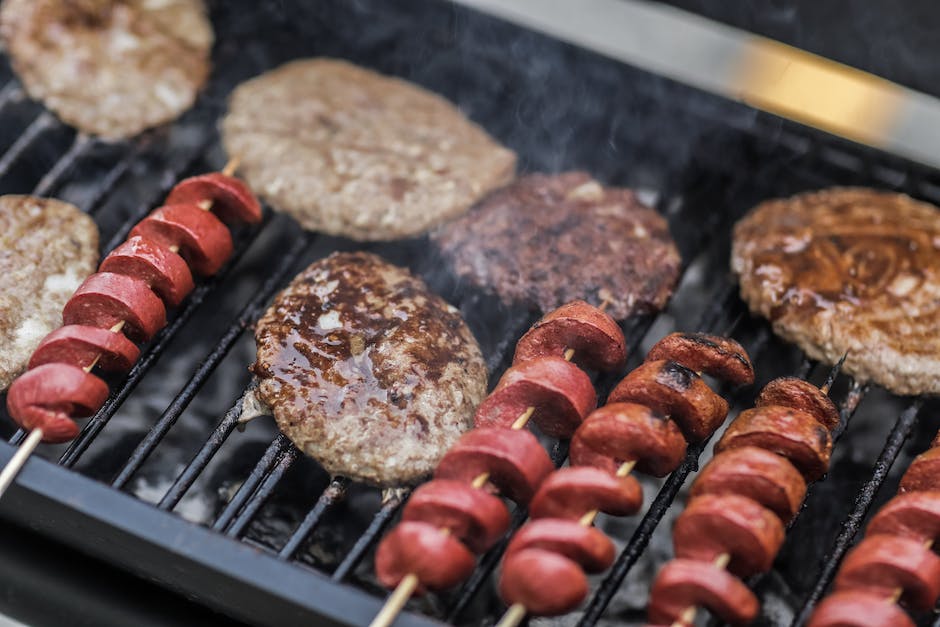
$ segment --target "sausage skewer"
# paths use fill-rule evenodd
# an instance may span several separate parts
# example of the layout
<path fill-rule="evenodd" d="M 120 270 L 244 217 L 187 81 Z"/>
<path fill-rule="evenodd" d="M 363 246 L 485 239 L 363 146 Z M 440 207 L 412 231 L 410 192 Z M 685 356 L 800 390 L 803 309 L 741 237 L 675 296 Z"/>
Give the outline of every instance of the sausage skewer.
<path fill-rule="evenodd" d="M 400 613 L 419 585 L 419 579 L 416 573 L 407 573 L 389 597 L 383 607 L 370 624 L 370 627 L 388 627 Z M 523 430 L 536 411 L 536 406 L 530 405 L 525 408 L 510 426 L 512 430 Z M 490 478 L 490 472 L 482 472 L 471 481 L 471 488 L 482 489 Z M 564 361 L 569 362 L 575 357 L 576 349 L 565 346 L 562 354 Z M 603 299 L 596 311 L 603 313 L 610 303 L 610 299 L 602 295 Z M 447 527 L 441 527 L 440 532 L 445 535 L 449 535 L 452 531 Z M 520 351 L 517 347 L 517 354 L 513 364 L 521 358 Z M 542 346 L 539 350 L 544 352 L 546 348 Z M 552 314 L 565 308 L 563 307 Z M 546 319 L 551 318 L 551 314 Z M 520 340 L 520 345 L 524 344 Z M 619 362 L 619 357 L 615 361 Z"/>
<path fill-rule="evenodd" d="M 41 441 L 62 442 L 72 439 L 79 432 L 71 416 L 87 415 L 97 410 L 108 397 L 107 384 L 89 373 L 99 364 L 110 370 L 128 370 L 140 353 L 131 340 L 148 341 L 166 322 L 165 307 L 178 305 L 193 288 L 190 267 L 203 275 L 214 274 L 231 255 L 231 237 L 225 225 L 215 216 L 202 217 L 192 206 L 206 212 L 217 207 L 227 222 L 255 223 L 261 220 L 260 204 L 243 184 L 231 178 L 241 160 L 234 156 L 219 174 L 196 176 L 178 183 L 167 198 L 167 205 L 152 212 L 131 231 L 131 238 L 110 254 L 93 274 L 80 286 L 62 311 L 66 325 L 48 335 L 33 353 L 26 373 L 12 383 L 7 399 L 10 416 L 30 433 L 0 473 L 0 498 Z"/>
<path fill-rule="evenodd" d="M 694 602 L 680 610 L 675 594 L 708 604 L 722 619 L 735 624 L 749 622 L 759 610 L 756 597 L 735 578 L 767 570 L 783 540 L 784 524 L 794 516 L 805 494 L 806 482 L 817 479 L 825 473 L 832 444 L 830 432 L 838 423 L 838 412 L 827 395 L 842 362 L 832 369 L 824 385 L 818 389 L 800 379 L 784 378 L 771 381 L 758 396 L 756 408 L 741 413 L 715 447 L 716 456 L 703 470 L 692 487 L 692 501 L 677 521 L 673 534 L 677 558 L 661 570 L 651 591 L 650 618 L 655 623 L 668 622 L 673 627 L 688 627 L 694 623 L 699 604 Z M 696 546 L 696 534 L 704 546 Z M 723 574 L 730 565 L 733 574 Z M 722 545 L 731 550 L 716 551 Z"/>
<path fill-rule="evenodd" d="M 650 350 L 644 363 L 626 376 L 610 395 L 609 404 L 587 417 L 572 439 L 571 467 L 560 470 L 543 483 L 529 510 L 533 521 L 517 535 L 507 548 L 500 585 L 501 596 L 511 604 L 498 625 L 502 627 L 516 627 L 529 612 L 547 615 L 563 614 L 577 606 L 587 593 L 587 581 L 583 573 L 605 570 L 614 560 L 614 547 L 600 531 L 578 531 L 591 527 L 600 510 L 617 516 L 635 513 L 643 502 L 639 485 L 622 481 L 636 468 L 656 476 L 665 476 L 681 463 L 688 439 L 706 437 L 724 421 L 728 404 L 701 381 L 702 371 L 738 385 L 753 382 L 753 369 L 744 349 L 732 340 L 707 335 L 675 333 L 664 338 Z M 579 506 L 588 510 L 579 514 Z"/>

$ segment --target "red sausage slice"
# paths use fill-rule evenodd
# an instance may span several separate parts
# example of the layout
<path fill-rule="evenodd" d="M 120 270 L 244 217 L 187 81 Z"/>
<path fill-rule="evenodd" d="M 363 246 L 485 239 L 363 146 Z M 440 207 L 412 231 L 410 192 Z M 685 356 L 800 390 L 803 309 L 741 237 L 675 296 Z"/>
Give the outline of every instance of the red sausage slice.
<path fill-rule="evenodd" d="M 402 520 L 424 522 L 436 527 L 449 529 L 452 535 L 468 546 L 474 553 L 483 553 L 495 544 L 508 528 L 510 522 L 508 510 L 502 500 L 493 495 L 462 482 L 440 479 L 434 479 L 418 488 L 409 499 L 403 511 Z"/>
<path fill-rule="evenodd" d="M 615 558 L 615 548 L 612 542 L 603 532 L 592 526 L 584 526 L 573 520 L 543 518 L 529 522 L 511 540 L 506 551 L 506 560 L 514 553 L 528 549 L 542 549 L 563 555 L 581 566 L 586 572 L 593 573 L 601 572 L 611 566 Z"/>
<path fill-rule="evenodd" d="M 674 361 L 695 372 L 705 373 L 735 385 L 750 384 L 754 382 L 754 370 L 746 350 L 734 339 L 701 333 L 680 333 L 676 332 L 666 336 L 651 348 L 645 361 L 668 360 Z"/>
<path fill-rule="evenodd" d="M 195 273 L 206 276 L 216 273 L 232 255 L 233 245 L 230 232 L 220 220 L 210 212 L 202 209 L 196 204 L 179 204 L 160 207 L 135 226 L 129 235 L 143 237 L 169 248 L 176 247 Z"/>
<path fill-rule="evenodd" d="M 834 586 L 837 591 L 850 590 L 870 591 L 889 598 L 898 587 L 903 590 L 901 601 L 914 609 L 924 611 L 932 609 L 940 593 L 940 558 L 921 542 L 908 538 L 878 534 L 868 535 L 848 553 L 835 579 Z"/>
<path fill-rule="evenodd" d="M 809 620 L 806 627 L 914 627 L 914 622 L 896 604 L 888 602 L 888 597 L 864 591 L 840 591 L 832 594 L 822 601 Z"/>
<path fill-rule="evenodd" d="M 527 504 L 543 481 L 555 468 L 548 455 L 535 436 L 530 431 L 499 428 L 480 428 L 465 433 L 440 461 L 434 478 L 455 480 L 470 484 L 481 474 L 488 473 L 490 482 L 503 494 L 517 503 Z"/>
<path fill-rule="evenodd" d="M 819 388 L 804 380 L 794 377 L 781 377 L 771 381 L 763 388 L 755 402 L 755 406 L 777 405 L 799 410 L 813 415 L 819 423 L 831 431 L 839 424 L 840 418 L 838 409 L 829 397 Z"/>
<path fill-rule="evenodd" d="M 70 417 L 83 417 L 94 413 L 106 400 L 109 392 L 106 384 L 100 379 L 75 366 L 61 363 L 49 363 L 29 370 L 13 382 L 7 393 L 7 408 L 12 418 L 24 429 L 31 430 L 37 427 L 43 429 L 43 442 L 65 442 L 78 435 L 78 426 Z"/>
<path fill-rule="evenodd" d="M 513 366 L 506 371 L 493 391 L 478 408 L 475 418 L 475 427 L 510 426 L 530 407 L 536 408 L 531 418 L 547 436 L 567 438 L 571 436 L 585 417 L 596 405 L 596 394 L 590 378 L 577 366 L 558 357 L 539 357 Z"/>
<path fill-rule="evenodd" d="M 704 607 L 724 621 L 733 625 L 744 625 L 753 620 L 759 611 L 759 602 L 753 593 L 737 578 L 710 563 L 683 559 L 675 559 L 665 565 L 658 575 L 651 590 L 648 614 L 651 622 L 671 625 L 680 618 L 688 607 Z"/>
<path fill-rule="evenodd" d="M 596 510 L 621 517 L 637 512 L 642 504 L 642 489 L 638 481 L 632 476 L 618 477 L 597 468 L 584 466 L 563 468 L 555 472 L 544 481 L 529 506 L 529 514 L 531 518 L 554 518 L 579 520 L 587 511 Z"/>
<path fill-rule="evenodd" d="M 182 257 L 155 242 L 147 240 L 138 235 L 129 239 L 109 254 L 102 263 L 99 270 L 133 277 L 142 281 L 152 288 L 169 307 L 176 307 L 194 288 L 193 278 L 188 266 Z"/>
<path fill-rule="evenodd" d="M 88 277 L 82 284 L 63 308 L 63 321 L 65 325 L 85 325 L 108 329 L 120 322 L 125 321 L 123 332 L 132 340 L 139 342 L 149 341 L 166 323 L 165 308 L 163 303 L 145 283 L 139 279 L 119 274 L 100 272 Z"/>
<path fill-rule="evenodd" d="M 419 579 L 418 593 L 449 588 L 459 583 L 468 577 L 475 566 L 474 555 L 455 538 L 436 527 L 422 522 L 407 521 L 401 523 L 383 539 L 377 550 L 375 560 L 376 575 L 382 585 L 393 589 L 409 573 L 415 574 Z"/>
<path fill-rule="evenodd" d="M 708 387 L 695 372 L 673 361 L 659 360 L 646 362 L 628 374 L 611 392 L 607 402 L 632 402 L 647 406 L 675 420 L 689 440 L 698 441 L 708 436 L 723 423 L 728 411 L 728 403 Z"/>
<path fill-rule="evenodd" d="M 869 523 L 866 533 L 870 535 L 883 534 L 908 538 L 922 544 L 926 542 L 936 542 L 940 537 L 940 491 L 922 491 L 901 494 L 894 497 L 879 510 Z"/>
<path fill-rule="evenodd" d="M 751 499 L 735 495 L 705 495 L 692 500 L 676 521 L 673 531 L 673 540 L 676 557 L 708 562 L 712 562 L 720 555 L 726 553 L 732 557 L 727 570 L 740 577 L 745 577 L 769 570 L 784 538 L 784 529 L 780 519 L 770 511 Z"/>
<path fill-rule="evenodd" d="M 173 188 L 166 200 L 166 205 L 179 204 L 199 204 L 206 201 L 211 202 L 211 210 L 224 222 L 231 225 L 260 223 L 262 216 L 261 205 L 244 182 L 237 178 L 220 173 L 210 173 L 184 179 Z"/>
<path fill-rule="evenodd" d="M 603 371 L 618 370 L 624 366 L 627 356 L 625 339 L 621 329 L 611 316 L 582 300 L 577 300 L 561 306 L 545 316 L 538 322 L 517 342 L 513 365 L 539 357 L 548 356 L 563 357 L 567 349 L 575 350 L 572 361 L 586 368 Z"/>
<path fill-rule="evenodd" d="M 579 566 L 573 561 L 552 551 L 532 548 L 515 552 L 504 560 L 499 586 L 500 597 L 508 604 L 521 603 L 531 615 L 554 616 L 568 613 L 580 604 L 587 595 L 588 587 L 587 578 Z"/>
<path fill-rule="evenodd" d="M 573 436 L 570 450 L 571 464 L 577 466 L 587 465 L 599 467 L 613 474 L 623 461 L 637 461 L 637 470 L 660 478 L 668 474 L 682 462 L 686 451 L 686 443 L 675 423 L 664 419 L 653 410 L 641 404 L 616 402 L 608 404 L 592 412 Z"/>
<path fill-rule="evenodd" d="M 781 406 L 768 405 L 743 411 L 731 424 L 714 448 L 716 453 L 745 446 L 755 446 L 778 454 L 788 459 L 803 475 L 808 483 L 821 478 L 827 471 L 832 448 L 832 441 L 829 431 L 817 422 L 812 415 L 802 411 Z"/>
<path fill-rule="evenodd" d="M 930 490 L 935 491 L 940 491 L 940 448 L 931 448 L 916 457 L 902 477 L 899 487 L 899 493 Z"/>
<path fill-rule="evenodd" d="M 706 465 L 693 484 L 690 494 L 693 498 L 707 494 L 736 494 L 750 498 L 773 512 L 786 524 L 799 510 L 806 492 L 806 484 L 798 470 L 787 459 L 758 447 L 746 446 L 719 453 Z"/>
<path fill-rule="evenodd" d="M 90 366 L 97 359 L 97 363 L 103 370 L 123 372 L 131 368 L 139 356 L 139 349 L 121 333 L 114 333 L 107 329 L 82 325 L 68 325 L 55 330 L 44 338 L 34 351 L 27 366 L 30 370 L 46 363 L 64 363 L 83 368 Z"/>

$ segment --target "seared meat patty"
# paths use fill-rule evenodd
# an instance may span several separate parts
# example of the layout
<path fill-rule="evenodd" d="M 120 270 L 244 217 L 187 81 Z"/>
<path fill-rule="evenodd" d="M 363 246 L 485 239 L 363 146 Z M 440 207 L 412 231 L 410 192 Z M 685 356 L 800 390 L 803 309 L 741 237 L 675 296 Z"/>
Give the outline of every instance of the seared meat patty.
<path fill-rule="evenodd" d="M 111 139 L 130 138 L 145 129 L 175 118 L 192 105 L 209 72 L 213 34 L 202 0 L 4 0 L 0 13 L 0 31 L 16 72 L 30 95 L 40 100 L 64 121 L 81 131 Z"/>
<path fill-rule="evenodd" d="M 86 277 L 96 270 L 98 259 L 98 230 L 93 220 L 73 205 L 58 200 L 16 195 L 0 196 L 0 388 L 5 389 L 25 368 L 33 351 L 44 337 L 62 324 L 62 308 Z"/>
<path fill-rule="evenodd" d="M 777 334 L 802 348 L 810 357 L 832 364 L 849 352 L 843 369 L 861 382 L 873 381 L 901 394 L 940 393 L 940 212 L 937 207 L 900 194 L 857 188 L 834 188 L 761 203 L 735 226 L 731 266 L 740 279 L 741 295 L 753 311 L 770 319 Z"/>
<path fill-rule="evenodd" d="M 535 175 L 524 177 L 488 196 L 463 217 L 442 227 L 433 237 L 458 276 L 480 287 L 491 289 L 505 302 L 523 302 L 548 312 L 569 301 L 581 298 L 597 304 L 606 296 L 609 301 L 608 313 L 618 319 L 663 308 L 677 280 L 681 261 L 665 220 L 658 213 L 642 204 L 629 189 L 604 187 L 585 173 L 573 172 L 556 175 Z"/>
<path fill-rule="evenodd" d="M 260 380 L 257 396 L 272 409 L 280 429 L 303 451 L 314 458 L 331 474 L 384 486 L 398 486 L 415 483 L 432 472 L 440 458 L 462 433 L 472 427 L 473 412 L 487 390 L 487 373 L 479 347 L 458 312 L 407 271 L 368 253 L 336 253 L 309 266 L 278 296 L 256 327 L 257 360 L 252 369 Z"/>
<path fill-rule="evenodd" d="M 516 154 L 496 143 L 483 129 L 466 119 L 450 102 L 411 83 L 372 72 L 343 61 L 319 58 L 294 61 L 251 80 L 235 89 L 222 128 L 227 152 L 241 157 L 241 169 L 251 188 L 277 209 L 291 215 L 306 229 L 362 240 L 388 240 L 414 236 L 467 210 L 481 195 L 513 178 Z"/>

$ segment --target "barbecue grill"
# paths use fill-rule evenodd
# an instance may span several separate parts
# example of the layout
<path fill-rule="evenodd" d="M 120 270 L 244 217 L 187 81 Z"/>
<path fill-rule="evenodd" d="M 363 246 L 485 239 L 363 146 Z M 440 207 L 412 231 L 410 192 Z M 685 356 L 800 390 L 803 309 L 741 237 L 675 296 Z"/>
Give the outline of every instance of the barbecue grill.
<path fill-rule="evenodd" d="M 446 96 L 520 156 L 522 171 L 587 170 L 603 182 L 636 188 L 667 217 L 686 265 L 679 287 L 666 312 L 624 322 L 633 369 L 653 342 L 674 329 L 730 333 L 749 350 L 759 379 L 751 389 L 722 391 L 733 400 L 731 416 L 752 404 L 756 390 L 773 377 L 791 373 L 820 383 L 831 372 L 774 337 L 766 322 L 749 317 L 727 269 L 731 226 L 749 207 L 766 198 L 832 185 L 863 185 L 898 190 L 940 205 L 940 172 L 762 113 L 465 8 L 434 0 L 329 0 L 316 3 L 215 3 L 212 16 L 218 39 L 211 82 L 195 107 L 175 123 L 125 143 L 109 144 L 78 135 L 25 97 L 8 67 L 0 69 L 0 192 L 56 195 L 91 212 L 101 229 L 106 253 L 184 176 L 218 169 L 224 162 L 216 127 L 228 93 L 241 81 L 295 57 L 333 55 L 413 81 Z M 461 284 L 446 272 L 425 239 L 365 245 L 316 234 L 303 234 L 289 219 L 267 212 L 262 226 L 237 232 L 234 259 L 219 275 L 199 285 L 143 353 L 129 374 L 111 379 L 112 396 L 70 445 L 42 446 L 0 504 L 11 534 L 22 528 L 123 569 L 237 620 L 255 624 L 365 624 L 378 612 L 386 595 L 372 577 L 371 551 L 407 497 L 407 490 L 386 493 L 329 476 L 261 417 L 240 430 L 236 423 L 254 349 L 250 329 L 278 289 L 310 262 L 335 250 L 365 248 L 413 269 L 460 309 L 485 350 L 494 384 L 511 359 L 513 344 L 536 315 Z M 810 487 L 804 510 L 792 526 L 772 572 L 749 582 L 764 604 L 759 624 L 800 624 L 824 591 L 873 504 L 889 498 L 904 467 L 936 431 L 935 400 L 897 397 L 839 375 L 832 390 L 843 416 L 828 478 Z M 649 585 L 669 550 L 669 526 L 684 502 L 683 486 L 711 451 L 705 443 L 690 448 L 684 464 L 664 481 L 643 478 L 647 499 L 641 515 L 623 520 L 601 516 L 597 522 L 616 539 L 621 554 L 612 570 L 594 579 L 589 602 L 565 624 L 641 624 Z M 483 557 L 472 577 L 454 592 L 413 601 L 399 625 L 472 624 L 495 620 L 503 611 L 491 583 L 505 540 Z M 3 420 L 0 463 L 6 462 L 23 436 Z M 557 465 L 566 460 L 566 443 L 546 442 Z M 619 376 L 598 379 L 602 398 Z M 512 530 L 524 523 L 525 512 L 515 511 Z"/>

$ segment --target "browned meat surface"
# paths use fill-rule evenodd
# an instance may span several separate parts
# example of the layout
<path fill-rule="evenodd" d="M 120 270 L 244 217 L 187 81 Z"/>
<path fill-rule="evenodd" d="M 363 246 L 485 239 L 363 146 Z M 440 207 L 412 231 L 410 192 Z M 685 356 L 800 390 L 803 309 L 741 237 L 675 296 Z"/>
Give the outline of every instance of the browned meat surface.
<path fill-rule="evenodd" d="M 535 175 L 524 177 L 487 197 L 463 217 L 441 228 L 434 239 L 458 275 L 478 286 L 494 290 L 503 301 L 528 303 L 546 313 L 574 299 L 584 299 L 596 305 L 606 296 L 611 300 L 607 312 L 619 320 L 636 313 L 659 310 L 667 302 L 678 276 L 680 258 L 663 217 L 639 202 L 630 189 L 603 187 L 586 173 L 573 172 L 557 175 Z"/>
<path fill-rule="evenodd" d="M 362 240 L 389 240 L 413 236 L 465 212 L 473 203 L 490 190 L 513 179 L 516 155 L 490 138 L 483 129 L 466 119 L 450 102 L 406 81 L 384 76 L 343 61 L 319 58 L 291 62 L 245 83 L 235 90 L 222 126 L 226 151 L 242 158 L 241 170 L 252 189 L 279 210 L 291 215 L 306 229 Z"/>
<path fill-rule="evenodd" d="M 741 295 L 753 311 L 770 319 L 777 334 L 796 344 L 811 357 L 832 364 L 848 352 L 843 369 L 860 381 L 873 381 L 901 394 L 940 393 L 940 212 L 935 206 L 898 194 L 858 188 L 835 188 L 762 203 L 735 226 L 731 266 L 740 279 Z"/>
<path fill-rule="evenodd" d="M 260 380 L 258 397 L 272 409 L 280 429 L 302 450 L 319 461 L 330 473 L 384 486 L 397 486 L 414 483 L 432 472 L 438 461 L 459 436 L 472 426 L 473 412 L 486 393 L 487 373 L 478 345 L 458 313 L 410 273 L 368 253 L 336 253 L 307 267 L 276 299 L 256 327 L 257 361 L 252 368 Z"/>
<path fill-rule="evenodd" d="M 0 388 L 6 388 L 25 368 L 30 356 L 43 337 L 62 324 L 62 308 L 85 278 L 96 270 L 98 259 L 98 229 L 94 222 L 77 208 L 65 202 L 28 196 L 0 195 Z"/>
<path fill-rule="evenodd" d="M 114 139 L 131 137 L 145 129 L 175 118 L 192 105 L 209 72 L 213 34 L 202 0 L 4 0 L 0 13 L 0 31 L 14 67 L 28 93 L 41 101 L 64 121 L 84 132 Z"/>

